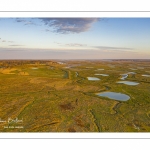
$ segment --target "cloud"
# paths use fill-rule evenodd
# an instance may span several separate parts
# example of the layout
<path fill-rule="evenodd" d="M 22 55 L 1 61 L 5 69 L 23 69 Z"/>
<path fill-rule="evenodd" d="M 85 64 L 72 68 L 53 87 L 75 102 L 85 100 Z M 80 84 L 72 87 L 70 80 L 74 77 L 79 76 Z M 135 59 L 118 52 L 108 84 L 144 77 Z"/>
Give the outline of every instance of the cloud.
<path fill-rule="evenodd" d="M 44 31 L 49 32 L 50 30 L 49 29 L 45 29 Z"/>
<path fill-rule="evenodd" d="M 131 51 L 135 49 L 131 48 L 121 47 L 116 47 L 102 46 L 93 46 L 93 48 L 96 48 L 100 50 L 107 50 L 120 51 Z"/>
<path fill-rule="evenodd" d="M 56 42 L 53 43 L 60 44 L 62 43 Z"/>
<path fill-rule="evenodd" d="M 13 43 L 14 43 L 14 41 L 10 41 L 2 40 L 1 42 Z M 1 37 L 0 39 L 1 41 Z"/>
<path fill-rule="evenodd" d="M 8 45 L 11 46 L 25 46 L 23 45 Z"/>
<path fill-rule="evenodd" d="M 112 52 L 97 50 L 88 50 L 84 49 L 82 50 L 78 50 L 72 51 L 72 49 L 67 49 L 69 50 L 63 49 L 35 49 L 21 48 L 21 49 L 17 47 L 13 48 L 1 48 L 0 46 L 0 59 L 119 59 L 133 59 L 138 58 L 136 59 L 148 58 L 149 55 L 145 54 L 147 53 L 142 53 L 145 55 L 141 56 L 141 52 L 140 54 L 132 52 L 123 52 L 125 51 L 117 52 L 119 51 Z"/>
<path fill-rule="evenodd" d="M 104 20 L 103 19 L 95 18 L 38 18 L 39 21 L 40 19 L 40 22 L 36 20 L 38 19 L 33 18 L 16 18 L 16 22 L 21 23 L 23 23 L 25 25 L 32 25 L 41 26 L 41 23 L 45 25 L 46 27 L 47 28 L 43 31 L 50 32 L 48 31 L 52 32 L 64 34 L 73 33 L 79 33 L 88 31 L 92 26 L 94 23 L 100 20 Z M 48 29 L 51 28 L 53 29 Z"/>
<path fill-rule="evenodd" d="M 88 45 L 76 43 L 68 43 L 70 44 L 66 44 L 66 46 L 75 47 L 79 47 L 86 46 Z"/>
<path fill-rule="evenodd" d="M 22 19 L 18 19 L 17 17 L 16 22 L 26 22 L 26 20 Z"/>
<path fill-rule="evenodd" d="M 17 17 L 16 22 L 20 23 L 24 23 L 24 25 L 37 25 L 30 19 L 18 19 Z"/>
<path fill-rule="evenodd" d="M 55 44 L 64 46 L 62 43 L 58 42 L 54 42 Z"/>
<path fill-rule="evenodd" d="M 19 52 L 20 51 L 21 52 L 25 50 L 17 49 L 1 49 L 0 47 L 0 52 L 3 51 L 9 51 L 13 52 L 14 51 L 18 51 Z"/>
<path fill-rule="evenodd" d="M 29 21 L 27 23 L 26 21 L 24 25 L 35 25 L 33 22 Z"/>
<path fill-rule="evenodd" d="M 39 18 L 44 24 L 45 25 L 49 27 L 52 27 L 53 28 L 53 32 L 64 34 L 73 33 L 79 33 L 88 31 L 92 26 L 95 22 L 99 21 L 101 19 L 95 18 Z"/>
<path fill-rule="evenodd" d="M 81 47 L 86 46 L 87 48 L 87 45 L 85 44 L 75 43 L 71 43 L 63 44 L 59 42 L 53 42 L 56 44 L 60 46 L 61 46 L 65 47 L 63 46 L 67 47 L 65 46 L 70 47 Z"/>

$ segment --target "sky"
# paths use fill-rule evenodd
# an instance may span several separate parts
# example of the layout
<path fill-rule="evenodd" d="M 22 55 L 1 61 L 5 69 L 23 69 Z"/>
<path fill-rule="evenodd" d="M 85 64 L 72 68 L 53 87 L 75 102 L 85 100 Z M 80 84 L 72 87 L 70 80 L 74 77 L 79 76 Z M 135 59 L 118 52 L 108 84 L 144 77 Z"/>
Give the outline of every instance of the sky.
<path fill-rule="evenodd" d="M 150 18 L 0 18 L 0 59 L 150 59 Z"/>

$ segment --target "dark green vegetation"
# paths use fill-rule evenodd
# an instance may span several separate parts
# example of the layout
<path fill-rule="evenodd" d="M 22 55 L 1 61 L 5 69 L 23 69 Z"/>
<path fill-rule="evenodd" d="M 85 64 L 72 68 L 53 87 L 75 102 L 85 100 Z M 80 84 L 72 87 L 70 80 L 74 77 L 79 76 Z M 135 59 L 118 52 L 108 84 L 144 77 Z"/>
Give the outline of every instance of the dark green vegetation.
<path fill-rule="evenodd" d="M 0 131 L 3 132 L 150 132 L 150 77 L 145 77 L 141 74 L 150 74 L 150 62 L 142 61 L 61 61 L 65 64 L 60 64 L 55 61 L 0 61 Z M 94 93 L 105 92 L 103 91 L 120 92 L 129 95 L 130 99 L 126 102 L 113 100 L 103 97 L 99 97 Z M 120 80 L 122 74 L 130 72 L 134 72 L 137 74 L 129 74 L 126 80 L 131 81 L 139 82 L 139 85 L 133 86 L 122 84 L 115 83 Z M 102 80 L 97 81 L 91 81 L 87 80 L 87 77 L 97 77 Z M 107 74 L 110 76 L 96 76 L 96 73 L 103 74 Z M 23 121 L 14 121 L 18 119 Z M 132 68 L 138 69 L 133 71 Z M 9 122 L 7 118 L 11 118 Z M 98 69 L 105 69 L 103 70 L 96 70 Z"/>

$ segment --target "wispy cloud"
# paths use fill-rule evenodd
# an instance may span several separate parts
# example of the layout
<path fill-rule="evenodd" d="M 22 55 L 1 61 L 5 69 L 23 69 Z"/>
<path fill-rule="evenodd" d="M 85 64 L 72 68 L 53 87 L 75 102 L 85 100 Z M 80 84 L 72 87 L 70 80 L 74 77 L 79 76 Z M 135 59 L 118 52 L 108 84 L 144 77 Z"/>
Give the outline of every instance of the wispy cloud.
<path fill-rule="evenodd" d="M 1 38 L 0 39 L 1 40 L 3 41 L 0 42 L 3 42 L 14 43 L 14 41 L 12 41 L 2 40 Z"/>
<path fill-rule="evenodd" d="M 23 23 L 25 25 L 37 25 L 31 20 L 33 19 L 21 19 L 17 18 L 16 21 L 16 22 L 21 23 Z"/>
<path fill-rule="evenodd" d="M 53 32 L 64 34 L 73 33 L 79 33 L 87 31 L 92 27 L 93 23 L 94 23 L 100 20 L 101 19 L 95 18 L 39 18 L 44 24 L 45 25 L 49 27 L 52 27 L 53 28 Z"/>
<path fill-rule="evenodd" d="M 23 45 L 8 45 L 11 46 L 25 46 Z"/>
<path fill-rule="evenodd" d="M 27 23 L 26 21 L 24 25 L 35 25 L 33 22 L 29 21 Z"/>
<path fill-rule="evenodd" d="M 51 31 L 49 29 L 45 29 L 46 33 L 47 32 Z"/>
<path fill-rule="evenodd" d="M 14 43 L 14 41 L 7 41 L 10 43 Z"/>
<path fill-rule="evenodd" d="M 66 44 L 66 46 L 74 47 L 78 47 L 87 46 L 86 44 L 72 43 L 68 43 L 70 44 Z"/>
<path fill-rule="evenodd" d="M 18 19 L 17 17 L 16 22 L 26 22 L 25 19 Z"/>
<path fill-rule="evenodd" d="M 64 46 L 65 45 L 59 42 L 53 42 L 56 44 L 60 46 Z"/>
<path fill-rule="evenodd" d="M 91 46 L 86 44 L 76 43 L 72 43 L 62 44 L 57 42 L 53 42 L 55 43 L 62 46 L 73 47 L 71 48 L 76 47 L 78 47 L 79 50 L 79 47 L 83 47 L 87 50 L 95 50 L 108 51 L 112 52 L 113 51 L 134 51 L 134 49 L 133 48 L 125 47 L 117 47 L 113 46 L 115 47 L 109 46 Z"/>
<path fill-rule="evenodd" d="M 133 51 L 134 49 L 133 48 L 121 47 L 116 47 L 102 46 L 94 46 L 92 47 L 100 50 L 105 50 L 118 51 Z"/>
<path fill-rule="evenodd" d="M 62 43 L 56 42 L 53 43 L 60 44 Z"/>
<path fill-rule="evenodd" d="M 58 42 L 53 42 L 56 44 L 60 46 L 67 47 L 87 47 L 87 45 L 86 44 L 74 43 L 68 43 L 66 44 Z"/>
<path fill-rule="evenodd" d="M 126 52 L 122 51 L 120 52 L 116 51 L 114 52 L 110 52 L 102 50 L 88 50 L 84 49 L 80 50 L 64 49 L 39 49 L 21 48 L 21 49 L 17 47 L 12 48 L 0 48 L 0 54 L 1 52 L 0 59 L 38 59 L 118 59 L 116 58 L 123 59 L 127 58 L 130 59 L 137 58 L 141 58 L 141 54 L 136 53 L 132 52 Z M 142 58 L 148 58 L 149 55 L 143 55 Z"/>

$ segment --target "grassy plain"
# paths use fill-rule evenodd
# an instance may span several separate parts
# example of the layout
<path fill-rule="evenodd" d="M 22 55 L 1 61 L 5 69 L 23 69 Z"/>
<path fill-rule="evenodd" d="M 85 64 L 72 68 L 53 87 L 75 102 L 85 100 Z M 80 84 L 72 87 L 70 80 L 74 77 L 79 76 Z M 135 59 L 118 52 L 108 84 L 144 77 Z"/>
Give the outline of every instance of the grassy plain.
<path fill-rule="evenodd" d="M 87 61 L 89 60 L 60 61 L 64 63 L 62 65 L 56 61 L 24 61 L 14 60 L 10 61 L 0 61 L 0 132 L 150 132 L 150 77 L 145 77 L 141 75 L 145 74 L 150 75 L 150 61 L 145 61 L 118 60 L 110 61 Z M 113 100 L 105 97 L 99 97 L 94 93 L 103 92 L 103 91 L 120 92 L 129 95 L 130 99 L 126 102 Z M 121 75 L 129 72 L 134 72 L 137 74 L 129 74 L 126 80 L 131 81 L 139 82 L 139 85 L 133 86 L 122 84 L 118 84 L 115 82 L 120 81 Z M 91 81 L 87 80 L 87 77 L 97 77 L 102 80 L 97 81 Z M 107 74 L 110 76 L 98 76 L 97 74 Z M 23 121 L 14 121 L 17 118 Z M 9 117 L 11 121 L 7 121 Z M 103 70 L 97 70 L 99 69 L 105 69 Z"/>

